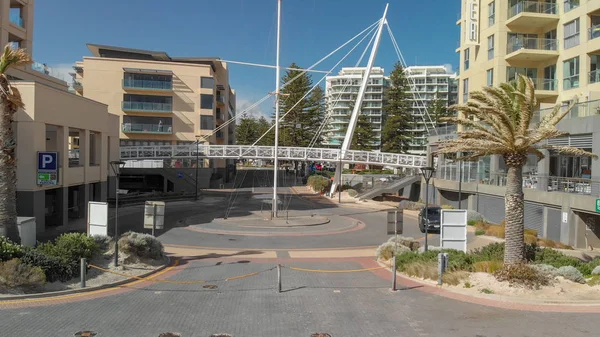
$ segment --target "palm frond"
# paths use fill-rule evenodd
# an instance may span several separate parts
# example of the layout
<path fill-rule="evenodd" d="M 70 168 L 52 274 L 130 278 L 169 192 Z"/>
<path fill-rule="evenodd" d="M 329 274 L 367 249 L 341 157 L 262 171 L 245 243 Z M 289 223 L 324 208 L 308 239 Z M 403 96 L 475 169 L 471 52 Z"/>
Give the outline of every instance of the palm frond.
<path fill-rule="evenodd" d="M 590 157 L 596 159 L 599 157 L 596 154 L 586 151 L 582 149 L 572 147 L 564 146 L 543 145 L 538 147 L 538 149 L 543 149 L 552 150 L 557 152 L 563 154 L 574 156 L 583 156 Z"/>
<path fill-rule="evenodd" d="M 575 96 L 565 111 L 561 112 L 560 111 L 560 107 L 554 115 L 546 121 L 546 125 L 547 124 L 554 126 L 558 124 L 567 114 L 569 114 L 578 102 L 578 98 L 579 97 Z"/>
<path fill-rule="evenodd" d="M 31 58 L 25 49 L 19 48 L 13 49 L 11 44 L 7 44 L 4 48 L 2 55 L 0 57 L 0 73 L 5 73 L 8 68 L 13 67 L 17 67 L 31 64 L 33 62 Z"/>
<path fill-rule="evenodd" d="M 531 147 L 530 149 L 529 147 L 528 153 L 535 154 L 537 156 L 538 160 L 539 161 L 545 158 L 545 156 L 542 152 L 535 148 Z"/>

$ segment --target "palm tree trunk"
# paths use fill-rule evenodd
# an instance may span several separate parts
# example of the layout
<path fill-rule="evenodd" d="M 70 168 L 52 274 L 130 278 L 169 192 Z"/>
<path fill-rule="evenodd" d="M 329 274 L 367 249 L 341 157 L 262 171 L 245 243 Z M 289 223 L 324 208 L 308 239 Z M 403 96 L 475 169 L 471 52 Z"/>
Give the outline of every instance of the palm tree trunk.
<path fill-rule="evenodd" d="M 524 196 L 522 186 L 523 177 L 522 176 L 522 166 L 508 166 L 507 181 L 505 196 L 505 212 L 506 216 L 505 235 L 505 249 L 504 262 L 507 264 L 521 263 L 524 259 Z"/>
<path fill-rule="evenodd" d="M 13 118 L 16 108 L 6 100 L 6 95 L 0 96 L 0 112 L 2 115 L 0 119 L 0 235 L 8 237 L 12 241 L 20 244 L 20 238 L 17 225 L 16 194 L 16 158 L 15 149 L 16 145 L 12 126 Z M 0 85 L 2 85 L 4 92 L 8 92 L 8 83 L 3 76 L 0 80 Z"/>

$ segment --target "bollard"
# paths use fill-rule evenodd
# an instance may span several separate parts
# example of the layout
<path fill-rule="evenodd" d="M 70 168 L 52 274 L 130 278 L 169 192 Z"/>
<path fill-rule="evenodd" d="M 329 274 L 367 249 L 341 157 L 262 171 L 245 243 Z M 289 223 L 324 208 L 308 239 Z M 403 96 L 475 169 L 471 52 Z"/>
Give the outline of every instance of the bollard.
<path fill-rule="evenodd" d="M 438 285 L 442 286 L 442 277 L 444 270 L 444 255 L 443 253 L 439 253 L 438 256 Z"/>
<path fill-rule="evenodd" d="M 86 266 L 87 268 L 86 260 L 85 258 L 81 258 L 80 267 L 80 276 L 81 288 L 85 288 L 86 286 Z"/>
<path fill-rule="evenodd" d="M 282 288 L 281 271 L 281 265 L 279 264 L 277 264 L 277 270 L 278 288 L 278 293 L 281 293 Z"/>
<path fill-rule="evenodd" d="M 393 277 L 392 282 L 392 291 L 396 291 L 397 289 L 397 272 L 396 274 L 397 268 L 397 261 L 395 256 L 394 255 L 393 263 L 393 267 L 392 274 Z"/>
<path fill-rule="evenodd" d="M 445 273 L 447 269 L 449 264 L 449 257 L 448 253 L 443 253 L 444 259 L 444 265 L 443 270 Z"/>

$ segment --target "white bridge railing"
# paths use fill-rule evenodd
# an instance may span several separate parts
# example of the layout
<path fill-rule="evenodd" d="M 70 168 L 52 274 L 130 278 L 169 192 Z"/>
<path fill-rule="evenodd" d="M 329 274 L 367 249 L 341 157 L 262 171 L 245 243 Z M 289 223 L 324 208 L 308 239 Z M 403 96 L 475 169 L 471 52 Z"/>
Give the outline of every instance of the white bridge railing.
<path fill-rule="evenodd" d="M 253 159 L 272 159 L 274 155 L 274 148 L 267 146 L 221 145 L 199 145 L 196 151 L 196 144 L 190 145 L 154 146 L 142 146 L 120 147 L 121 160 L 168 159 L 195 158 L 198 150 L 198 156 L 204 158 Z M 414 155 L 348 150 L 343 155 L 342 161 L 346 163 L 354 163 L 408 167 L 421 167 L 427 165 L 426 157 Z M 315 161 L 322 162 L 336 162 L 340 160 L 340 149 L 293 147 L 278 147 L 279 158 L 283 160 Z"/>

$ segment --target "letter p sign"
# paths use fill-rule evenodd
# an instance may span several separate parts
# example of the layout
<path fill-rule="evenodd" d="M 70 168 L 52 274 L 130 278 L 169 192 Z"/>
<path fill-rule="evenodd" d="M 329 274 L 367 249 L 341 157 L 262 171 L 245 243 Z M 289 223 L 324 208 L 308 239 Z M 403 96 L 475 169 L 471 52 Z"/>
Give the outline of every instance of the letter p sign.
<path fill-rule="evenodd" d="M 57 152 L 38 152 L 38 170 L 49 171 L 53 171 L 57 170 Z"/>

